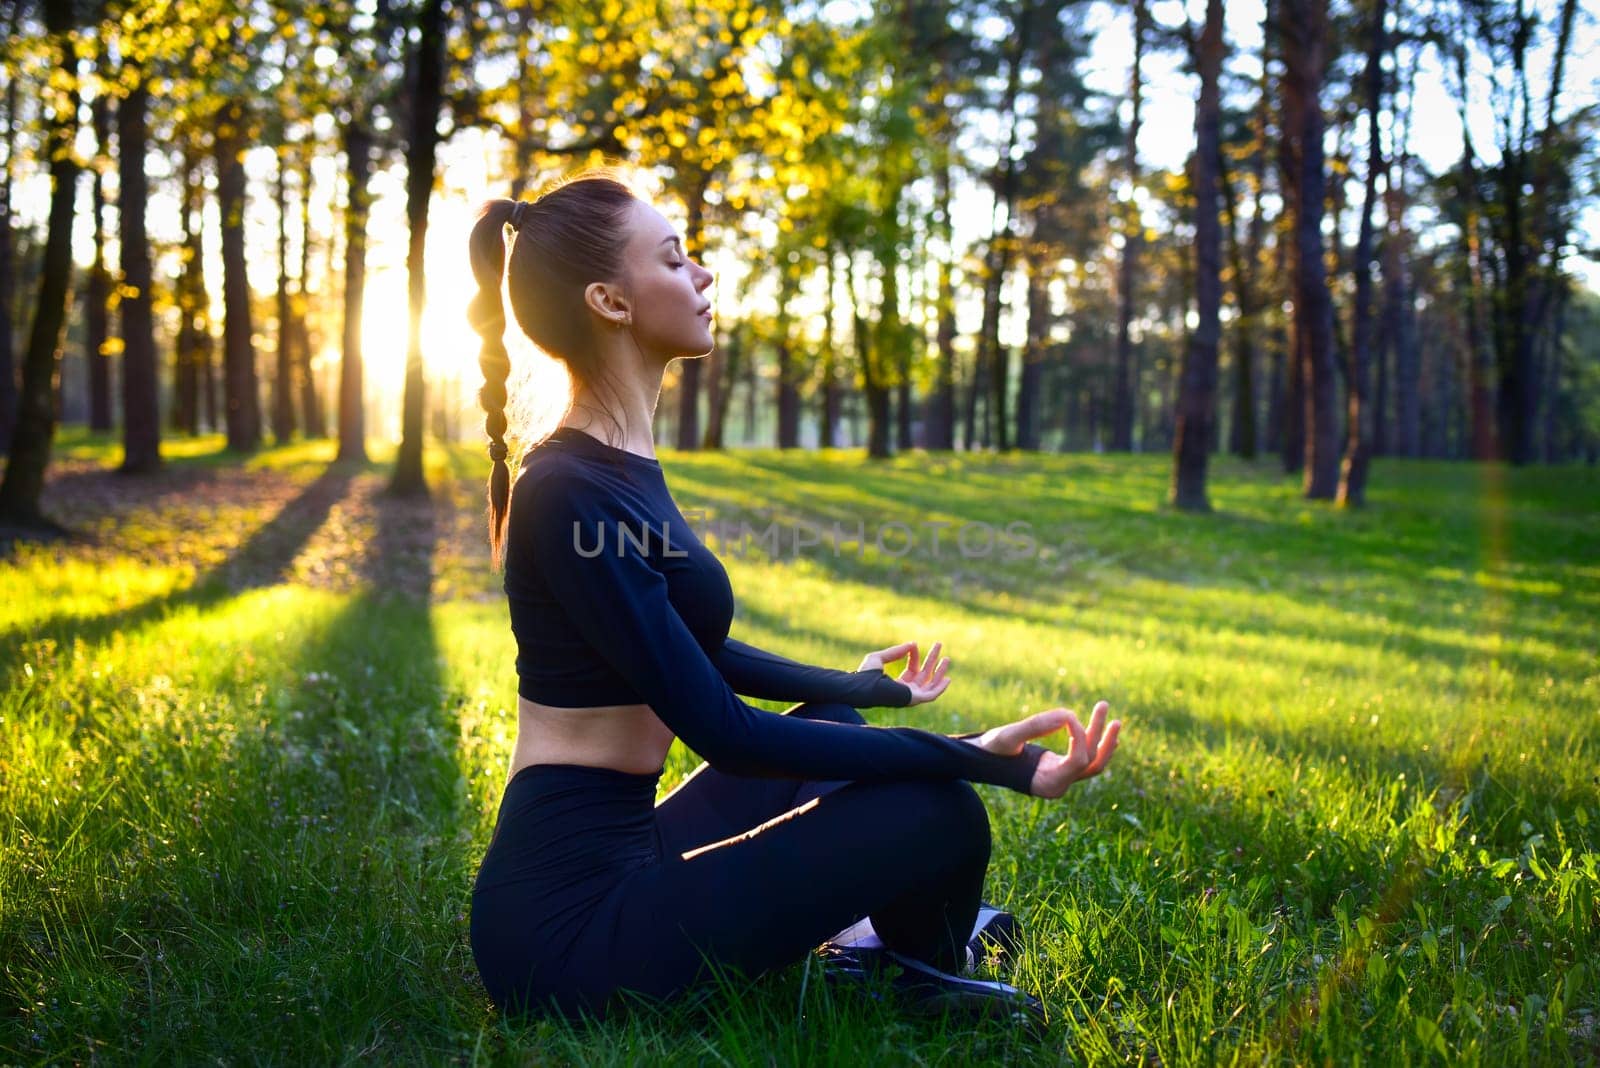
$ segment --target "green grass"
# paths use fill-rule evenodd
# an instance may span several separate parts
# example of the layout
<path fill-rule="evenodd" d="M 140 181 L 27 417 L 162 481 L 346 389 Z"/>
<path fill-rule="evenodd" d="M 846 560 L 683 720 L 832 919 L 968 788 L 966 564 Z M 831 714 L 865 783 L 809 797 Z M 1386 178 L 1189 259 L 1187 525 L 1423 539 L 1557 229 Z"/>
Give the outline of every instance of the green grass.
<path fill-rule="evenodd" d="M 1600 731 L 1600 472 L 1579 468 L 1521 470 L 1378 461 L 1368 510 L 1352 514 L 1305 502 L 1272 465 L 1214 464 L 1212 516 L 1165 509 L 1166 457 L 907 455 L 872 465 L 857 451 L 661 454 L 681 507 L 724 521 L 864 524 L 868 545 L 772 552 L 702 532 L 727 565 L 740 603 L 734 633 L 801 659 L 852 669 L 864 652 L 908 639 L 944 641 L 955 683 L 932 705 L 867 712 L 872 721 L 966 730 L 1046 707 L 1110 701 L 1126 728 L 1112 772 L 1049 803 L 983 786 L 996 835 L 988 895 L 1022 915 L 1030 942 L 1018 978 L 1046 998 L 1053 1020 L 1042 1048 L 1008 1032 L 922 1023 L 823 983 L 803 965 L 690 1004 L 637 1012 L 592 1029 L 500 1022 L 479 986 L 465 934 L 471 882 L 491 830 L 515 729 L 514 650 L 481 530 L 483 460 L 478 449 L 430 451 L 431 503 L 384 500 L 382 464 L 332 468 L 326 442 L 228 458 L 215 438 L 171 448 L 169 470 L 144 484 L 101 473 L 119 458 L 113 442 L 72 433 L 59 448 L 46 508 L 88 536 L 70 544 L 18 548 L 0 568 L 0 1062 L 377 1062 L 1076 1063 L 1584 1063 L 1600 1058 L 1597 747 Z M 962 556 L 954 533 L 1026 522 L 1038 552 Z M 662 790 L 694 766 L 675 745 Z M 870 542 L 891 521 L 921 535 L 902 556 L 903 532 Z M 949 522 L 935 556 L 927 522 Z"/>

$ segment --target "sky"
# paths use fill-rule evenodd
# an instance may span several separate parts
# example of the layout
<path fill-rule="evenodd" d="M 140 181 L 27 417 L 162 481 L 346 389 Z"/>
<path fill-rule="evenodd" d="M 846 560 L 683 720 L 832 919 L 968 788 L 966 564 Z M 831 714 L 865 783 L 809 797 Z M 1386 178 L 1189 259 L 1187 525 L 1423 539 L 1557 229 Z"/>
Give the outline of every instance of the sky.
<path fill-rule="evenodd" d="M 431 206 L 427 255 L 430 299 L 422 328 L 435 379 L 455 377 L 472 384 L 477 373 L 477 339 L 466 325 L 463 309 L 473 290 L 465 243 L 479 202 L 505 193 L 498 140 L 469 129 L 441 149 L 441 183 Z M 398 396 L 406 347 L 404 182 L 397 168 L 374 177 L 364 337 L 372 390 Z M 1146 100 L 1138 149 L 1144 169 L 1181 169 L 1192 145 L 1195 83 L 1178 54 L 1157 52 L 1145 57 Z M 1416 157 L 1432 171 L 1443 170 L 1460 158 L 1461 138 L 1457 107 L 1444 73 L 1427 61 L 1418 70 L 1411 145 Z M 1098 4 L 1086 27 L 1094 38 L 1084 70 L 1090 88 L 1117 98 L 1126 93 L 1132 57 L 1131 22 L 1126 5 Z M 247 156 L 251 203 L 246 222 L 252 285 L 262 293 L 276 289 L 276 218 L 268 199 L 274 167 L 270 150 L 260 148 Z M 1564 110 L 1600 101 L 1600 39 L 1593 17 L 1581 17 L 1568 69 Z M 1259 72 L 1261 0 L 1230 0 L 1225 17 L 1230 69 L 1250 78 Z M 153 188 L 149 226 L 157 240 L 176 241 L 180 229 L 176 203 L 157 168 L 170 166 L 164 159 L 151 156 Z M 726 315 L 752 296 L 738 293 L 748 266 L 733 258 L 734 249 L 709 251 L 708 264 L 720 277 L 713 294 Z M 992 206 L 988 195 L 970 187 L 957 198 L 957 246 L 969 245 L 987 233 Z M 519 342 L 514 328 L 506 335 L 515 363 L 532 367 L 535 389 L 553 391 L 565 385 L 560 370 Z M 47 175 L 23 175 L 15 198 L 18 216 L 42 221 L 48 207 Z M 323 199 L 336 174 L 336 161 L 330 156 L 315 161 L 313 226 L 326 233 L 331 215 Z M 1475 98 L 1468 109 L 1476 149 L 1492 159 L 1494 133 L 1487 103 Z M 214 202 L 207 208 L 208 283 L 220 295 L 220 240 Z M 92 259 L 92 222 L 80 209 L 74 236 L 75 256 L 81 265 Z M 1150 11 L 1157 22 L 1173 26 L 1185 18 L 1184 0 L 1156 0 Z M 1580 220 L 1580 241 L 1600 245 L 1600 207 L 1591 207 Z M 1600 266 L 1579 261 L 1570 264 L 1590 288 L 1600 290 Z M 1532 57 L 1533 85 L 1548 84 L 1548 47 Z M 962 313 L 962 330 L 976 329 L 976 307 L 969 301 Z M 1187 15 L 1198 23 L 1205 0 L 1189 0 Z M 83 130 L 78 147 L 86 155 L 93 151 L 92 137 Z M 318 359 L 332 366 L 336 337 Z M 373 428 L 378 434 L 397 434 L 397 424 Z M 1021 323 L 1006 323 L 1006 333 L 1018 333 Z M 272 351 L 268 336 L 260 358 Z M 87 178 L 79 193 L 86 204 Z M 471 386 L 461 391 L 471 404 Z"/>

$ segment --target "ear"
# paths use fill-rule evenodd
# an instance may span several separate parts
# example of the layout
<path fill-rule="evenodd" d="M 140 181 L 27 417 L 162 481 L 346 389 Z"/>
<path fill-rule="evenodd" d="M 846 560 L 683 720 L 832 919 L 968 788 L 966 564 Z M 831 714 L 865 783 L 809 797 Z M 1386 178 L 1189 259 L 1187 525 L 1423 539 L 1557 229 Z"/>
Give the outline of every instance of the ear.
<path fill-rule="evenodd" d="M 619 285 L 611 283 L 593 282 L 586 287 L 584 294 L 585 302 L 593 313 L 597 315 L 608 325 L 620 327 L 631 323 L 631 308 Z"/>

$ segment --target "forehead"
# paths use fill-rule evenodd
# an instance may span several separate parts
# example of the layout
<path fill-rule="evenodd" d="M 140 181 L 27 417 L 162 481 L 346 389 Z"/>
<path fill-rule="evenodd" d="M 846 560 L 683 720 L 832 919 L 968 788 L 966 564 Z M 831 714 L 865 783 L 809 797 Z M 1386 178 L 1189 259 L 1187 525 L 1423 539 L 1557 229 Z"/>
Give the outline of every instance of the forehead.
<path fill-rule="evenodd" d="M 633 243 L 653 249 L 668 240 L 678 238 L 677 228 L 654 206 L 642 200 L 635 202 L 632 219 L 633 229 Z"/>

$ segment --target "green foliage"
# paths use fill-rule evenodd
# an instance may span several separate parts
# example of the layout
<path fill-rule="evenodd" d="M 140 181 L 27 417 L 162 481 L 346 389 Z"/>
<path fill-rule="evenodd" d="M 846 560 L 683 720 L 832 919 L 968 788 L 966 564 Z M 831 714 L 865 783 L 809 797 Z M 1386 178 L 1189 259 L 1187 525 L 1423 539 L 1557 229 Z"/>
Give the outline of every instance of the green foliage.
<path fill-rule="evenodd" d="M 851 668 L 864 651 L 900 640 L 945 641 L 955 684 L 938 702 L 868 716 L 940 730 L 972 728 L 1045 707 L 1109 700 L 1127 728 L 1113 772 L 1050 804 L 984 787 L 996 835 L 988 894 L 1021 914 L 1028 934 L 1018 980 L 1044 994 L 1054 1019 L 1044 1048 L 1002 1031 L 921 1024 L 825 983 L 805 964 L 676 1007 L 636 1011 L 594 1030 L 545 1024 L 513 1029 L 491 1015 L 465 941 L 471 879 L 492 827 L 514 731 L 513 648 L 480 528 L 481 458 L 473 451 L 429 454 L 435 505 L 389 503 L 371 493 L 378 467 L 328 468 L 330 442 L 228 460 L 213 437 L 172 458 L 169 483 L 106 504 L 93 542 L 18 551 L 0 569 L 0 1061 L 296 1060 L 821 1063 L 1021 1062 L 1556 1063 L 1592 1061 L 1597 1051 L 1596 675 L 1592 622 L 1600 585 L 1591 550 L 1600 483 L 1589 469 L 1509 470 L 1381 461 L 1367 511 L 1346 515 L 1301 503 L 1293 482 L 1221 461 L 1209 519 L 1163 509 L 1165 457 L 906 455 L 870 465 L 858 451 L 662 455 L 690 520 L 781 524 L 777 551 L 702 527 L 740 596 L 735 633 L 806 661 Z M 1036 551 L 974 555 L 984 530 L 1025 521 Z M 100 485 L 82 471 L 48 489 L 59 515 Z M 795 554 L 786 540 L 802 518 L 845 537 Z M 62 464 L 104 464 L 114 445 L 74 436 Z M 675 745 L 661 786 L 669 790 L 694 763 Z M 875 535 L 892 520 L 918 533 L 913 553 L 894 532 Z"/>

